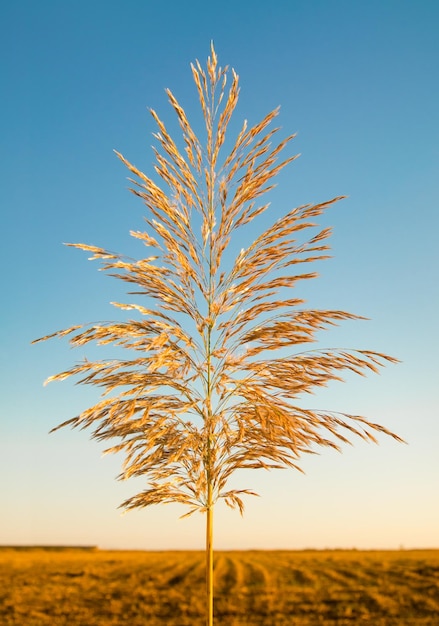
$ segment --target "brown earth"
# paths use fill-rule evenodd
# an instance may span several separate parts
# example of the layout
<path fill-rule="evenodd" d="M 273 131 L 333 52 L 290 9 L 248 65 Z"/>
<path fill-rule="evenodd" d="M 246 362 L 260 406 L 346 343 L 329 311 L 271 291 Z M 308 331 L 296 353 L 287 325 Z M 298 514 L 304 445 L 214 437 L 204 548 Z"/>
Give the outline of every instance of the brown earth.
<path fill-rule="evenodd" d="M 439 626 L 439 550 L 361 551 L 236 551 L 215 553 L 215 626 Z M 195 626 L 204 624 L 204 554 L 200 552 L 160 552 L 106 551 L 81 549 L 3 548 L 0 552 L 0 625 L 5 626 Z"/>

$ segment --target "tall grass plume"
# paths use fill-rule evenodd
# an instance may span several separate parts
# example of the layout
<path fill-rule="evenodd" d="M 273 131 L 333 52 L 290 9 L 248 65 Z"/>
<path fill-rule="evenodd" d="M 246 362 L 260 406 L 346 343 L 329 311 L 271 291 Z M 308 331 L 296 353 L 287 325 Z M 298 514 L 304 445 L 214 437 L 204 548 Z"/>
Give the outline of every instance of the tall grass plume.
<path fill-rule="evenodd" d="M 111 344 L 127 350 L 127 357 L 82 362 L 48 379 L 54 381 L 76 376 L 80 384 L 95 385 L 104 390 L 99 402 L 58 426 L 91 428 L 93 439 L 112 442 L 107 452 L 124 452 L 124 463 L 119 479 L 144 476 L 146 488 L 121 504 L 126 510 L 175 501 L 187 506 L 186 516 L 198 511 L 206 514 L 207 624 L 213 624 L 213 585 L 212 546 L 214 505 L 220 499 L 243 513 L 243 496 L 255 493 L 250 488 L 229 489 L 229 480 L 236 470 L 246 468 L 300 468 L 301 455 L 321 446 L 338 449 L 353 436 L 375 443 L 377 433 L 401 439 L 384 427 L 361 416 L 305 408 L 303 397 L 352 371 L 362 376 L 396 360 L 379 352 L 367 350 L 308 349 L 319 331 L 359 316 L 340 310 L 310 309 L 299 295 L 301 283 L 315 278 L 314 263 L 328 258 L 330 229 L 318 227 L 318 217 L 341 198 L 300 206 L 277 218 L 250 244 L 236 251 L 246 227 L 270 209 L 266 198 L 278 173 L 297 157 L 283 156 L 294 135 L 278 140 L 279 127 L 273 126 L 280 110 L 276 109 L 250 128 L 245 121 L 231 144 L 226 134 L 239 97 L 239 81 L 236 72 L 219 66 L 213 45 L 205 69 L 197 62 L 191 66 L 204 122 L 203 141 L 199 139 L 173 92 L 166 93 L 180 125 L 182 140 L 174 140 L 156 111 L 150 111 L 157 125 L 154 175 L 148 177 L 120 153 L 115 153 L 131 172 L 132 193 L 141 198 L 147 210 L 146 229 L 130 233 L 145 246 L 144 256 L 137 260 L 89 244 L 70 244 L 91 254 L 109 274 L 133 287 L 134 303 L 113 303 L 116 308 L 130 311 L 131 319 L 76 326 L 39 338 L 68 337 L 72 346 Z"/>

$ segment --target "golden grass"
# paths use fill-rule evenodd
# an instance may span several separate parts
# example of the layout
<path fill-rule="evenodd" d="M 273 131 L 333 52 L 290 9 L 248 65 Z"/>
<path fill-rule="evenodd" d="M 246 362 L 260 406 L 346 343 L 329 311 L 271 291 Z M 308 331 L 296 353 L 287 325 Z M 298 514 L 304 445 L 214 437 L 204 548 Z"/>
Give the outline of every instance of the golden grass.
<path fill-rule="evenodd" d="M 439 613 L 439 550 L 413 551 L 268 551 L 218 552 L 215 558 L 215 623 L 219 625 L 310 626 L 437 626 Z M 204 554 L 200 552 L 139 552 L 56 550 L 0 550 L 0 623 L 4 626 L 157 626 L 196 626 L 203 623 Z"/>
<path fill-rule="evenodd" d="M 350 371 L 363 375 L 397 359 L 371 350 L 308 350 L 309 343 L 317 341 L 317 333 L 341 321 L 361 318 L 345 311 L 307 309 L 303 298 L 293 298 L 291 290 L 318 274 L 301 268 L 327 258 L 330 228 L 321 228 L 315 220 L 342 197 L 294 208 L 279 216 L 252 242 L 237 252 L 244 238 L 240 230 L 269 209 L 269 203 L 260 200 L 273 188 L 275 176 L 297 156 L 282 156 L 295 135 L 278 140 L 279 128 L 271 126 L 279 112 L 278 108 L 248 129 L 246 121 L 229 149 L 225 136 L 239 97 L 238 75 L 232 70 L 231 88 L 226 90 L 228 69 L 219 67 L 213 44 L 204 70 L 198 61 L 191 67 L 204 121 L 205 141 L 199 140 L 177 98 L 167 89 L 168 98 L 181 126 L 182 138 L 175 141 L 156 112 L 150 111 L 157 125 L 154 174 L 147 176 L 118 152 L 118 156 L 134 176 L 132 191 L 147 207 L 147 231 L 130 233 L 149 250 L 138 260 L 89 244 L 68 244 L 91 253 L 109 274 L 133 286 L 140 303 L 113 303 L 119 309 L 135 312 L 132 319 L 74 326 L 41 338 L 70 336 L 71 346 L 108 345 L 129 350 L 128 358 L 84 362 L 54 376 L 49 381 L 79 376 L 79 383 L 95 385 L 103 390 L 103 400 L 60 425 L 92 429 L 94 439 L 118 441 L 106 451 L 126 454 L 120 479 L 143 475 L 147 481 L 145 489 L 121 504 L 127 509 L 176 501 L 188 505 L 188 516 L 196 511 L 206 512 L 208 564 L 209 626 L 212 622 L 212 538 L 211 534 L 213 507 L 221 497 L 229 506 L 243 510 L 242 494 L 254 494 L 250 489 L 227 489 L 229 478 L 238 468 L 300 468 L 301 455 L 322 445 L 338 449 L 352 434 L 374 443 L 376 431 L 402 440 L 386 428 L 359 416 L 304 408 L 302 398 Z"/>
<path fill-rule="evenodd" d="M 125 348 L 130 352 L 128 358 L 82 362 L 48 379 L 57 381 L 79 375 L 79 383 L 95 385 L 103 390 L 103 400 L 61 425 L 92 429 L 92 436 L 99 440 L 118 440 L 108 451 L 126 453 L 121 479 L 143 475 L 149 482 L 145 490 L 122 503 L 126 509 L 176 501 L 188 505 L 189 512 L 210 510 L 219 498 L 242 511 L 241 495 L 251 490 L 227 490 L 228 478 L 239 468 L 300 467 L 300 455 L 322 445 L 338 449 L 353 434 L 369 441 L 375 441 L 374 431 L 401 439 L 384 427 L 358 416 L 304 408 L 302 398 L 334 380 L 342 380 L 342 372 L 377 372 L 381 366 L 396 359 L 371 350 L 308 349 L 318 332 L 345 320 L 362 319 L 346 311 L 306 309 L 304 299 L 291 297 L 291 290 L 317 274 L 299 269 L 327 257 L 330 228 L 320 228 L 315 219 L 341 198 L 297 207 L 276 218 L 255 240 L 237 253 L 237 246 L 242 240 L 241 230 L 270 206 L 259 201 L 272 187 L 277 173 L 297 157 L 279 158 L 294 136 L 272 143 L 280 129 L 270 127 L 279 112 L 277 108 L 249 129 L 245 122 L 230 149 L 223 155 L 226 131 L 239 97 L 238 77 L 232 69 L 232 86 L 226 91 L 228 68 L 220 68 L 213 45 L 205 71 L 198 61 L 192 71 L 204 119 L 206 135 L 204 144 L 195 134 L 184 111 L 169 89 L 166 94 L 180 124 L 185 148 L 182 152 L 155 111 L 151 112 L 158 127 L 156 157 L 156 181 L 118 154 L 135 178 L 131 191 L 142 199 L 148 211 L 148 232 L 131 232 L 148 249 L 147 256 L 136 260 L 89 244 L 69 244 L 91 253 L 111 275 L 134 286 L 140 303 L 112 303 L 118 308 L 135 313 L 135 319 L 78 325 L 41 338 L 69 336 L 74 348 L 92 343 Z"/>

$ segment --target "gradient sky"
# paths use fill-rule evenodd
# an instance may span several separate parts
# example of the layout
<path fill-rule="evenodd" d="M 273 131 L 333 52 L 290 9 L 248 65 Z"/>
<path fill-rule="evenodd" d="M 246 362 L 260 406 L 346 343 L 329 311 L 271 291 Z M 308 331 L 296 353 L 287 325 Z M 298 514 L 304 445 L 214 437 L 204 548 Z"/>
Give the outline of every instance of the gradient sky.
<path fill-rule="evenodd" d="M 301 203 L 322 201 L 343 193 L 349 197 L 325 215 L 321 223 L 334 225 L 333 259 L 319 265 L 320 279 L 307 283 L 305 296 L 312 307 L 344 309 L 371 318 L 366 322 L 350 322 L 322 337 L 322 345 L 375 349 L 398 357 L 403 362 L 367 379 L 350 377 L 346 384 L 335 384 L 312 398 L 312 406 L 361 414 L 385 425 L 408 441 L 404 446 L 382 436 L 378 447 L 358 441 L 341 454 L 328 450 L 302 460 L 306 476 L 293 471 L 245 472 L 232 483 L 257 490 L 262 498 L 248 498 L 244 519 L 220 503 L 215 517 L 216 548 L 439 547 L 438 291 L 439 107 L 439 3 L 434 0 L 307 1 L 303 0 L 192 2 L 24 0 L 1 4 L 1 136 L 2 254 L 0 478 L 1 500 L 0 544 L 88 544 L 118 548 L 203 548 L 203 516 L 179 520 L 185 509 L 167 504 L 122 516 L 116 506 L 143 486 L 141 482 L 115 482 L 121 459 L 101 456 L 102 446 L 88 440 L 88 432 L 63 430 L 49 436 L 48 430 L 98 400 L 98 391 L 63 382 L 43 388 L 43 380 L 89 354 L 72 350 L 61 340 L 30 346 L 30 340 L 73 324 L 117 315 L 108 302 L 122 298 L 120 284 L 98 272 L 82 252 L 62 246 L 62 242 L 82 242 L 126 252 L 131 244 L 128 230 L 142 228 L 143 205 L 127 192 L 127 172 L 111 151 L 115 148 L 147 173 L 151 173 L 154 124 L 146 109 L 152 106 L 171 126 L 175 123 L 163 89 L 170 87 L 191 116 L 198 106 L 189 66 L 197 57 L 204 64 L 212 38 L 221 64 L 233 66 L 241 78 L 241 97 L 235 119 L 256 122 L 280 103 L 280 121 L 285 133 L 298 132 L 292 148 L 303 156 L 280 175 L 263 223 Z"/>

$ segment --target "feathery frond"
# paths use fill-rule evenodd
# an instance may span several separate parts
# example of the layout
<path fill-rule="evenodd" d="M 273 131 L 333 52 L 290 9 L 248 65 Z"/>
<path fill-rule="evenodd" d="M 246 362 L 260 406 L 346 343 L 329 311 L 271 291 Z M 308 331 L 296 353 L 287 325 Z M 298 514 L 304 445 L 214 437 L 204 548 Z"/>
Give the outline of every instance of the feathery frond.
<path fill-rule="evenodd" d="M 330 228 L 319 229 L 316 219 L 342 196 L 318 204 L 296 207 L 277 219 L 249 245 L 233 256 L 241 230 L 269 209 L 264 197 L 273 187 L 275 176 L 298 156 L 282 156 L 295 135 L 276 141 L 280 129 L 272 125 L 280 110 L 274 110 L 249 129 L 245 121 L 231 148 L 226 150 L 228 127 L 239 97 L 239 78 L 233 69 L 227 90 L 228 69 L 219 67 L 213 47 L 205 70 L 198 61 L 191 67 L 205 125 L 205 143 L 198 138 L 178 100 L 170 90 L 165 90 L 182 132 L 183 152 L 155 111 L 150 112 L 157 125 L 155 178 L 146 175 L 116 151 L 133 176 L 131 190 L 147 207 L 147 230 L 130 233 L 148 249 L 144 258 L 133 259 L 87 244 L 69 244 L 90 253 L 111 276 L 135 286 L 138 303 L 113 303 L 116 308 L 132 312 L 132 319 L 75 326 L 46 336 L 36 341 L 70 335 L 71 346 L 111 345 L 131 351 L 130 358 L 83 362 L 50 378 L 49 382 L 79 376 L 79 383 L 101 387 L 103 399 L 63 425 L 91 429 L 94 439 L 118 441 L 107 450 L 126 454 L 121 479 L 144 475 L 148 487 L 122 504 L 127 510 L 163 502 L 179 502 L 204 512 L 219 498 L 243 512 L 242 494 L 254 493 L 247 490 L 224 490 L 231 474 L 241 468 L 300 468 L 300 457 L 322 445 L 338 449 L 352 435 L 375 442 L 375 433 L 383 433 L 401 441 L 397 435 L 363 417 L 302 408 L 303 397 L 348 372 L 364 375 L 396 360 L 381 353 L 362 350 L 306 349 L 306 344 L 315 342 L 317 332 L 342 321 L 362 318 L 344 311 L 306 309 L 304 299 L 291 297 L 291 289 L 317 276 L 314 270 L 301 270 L 328 256 Z"/>

